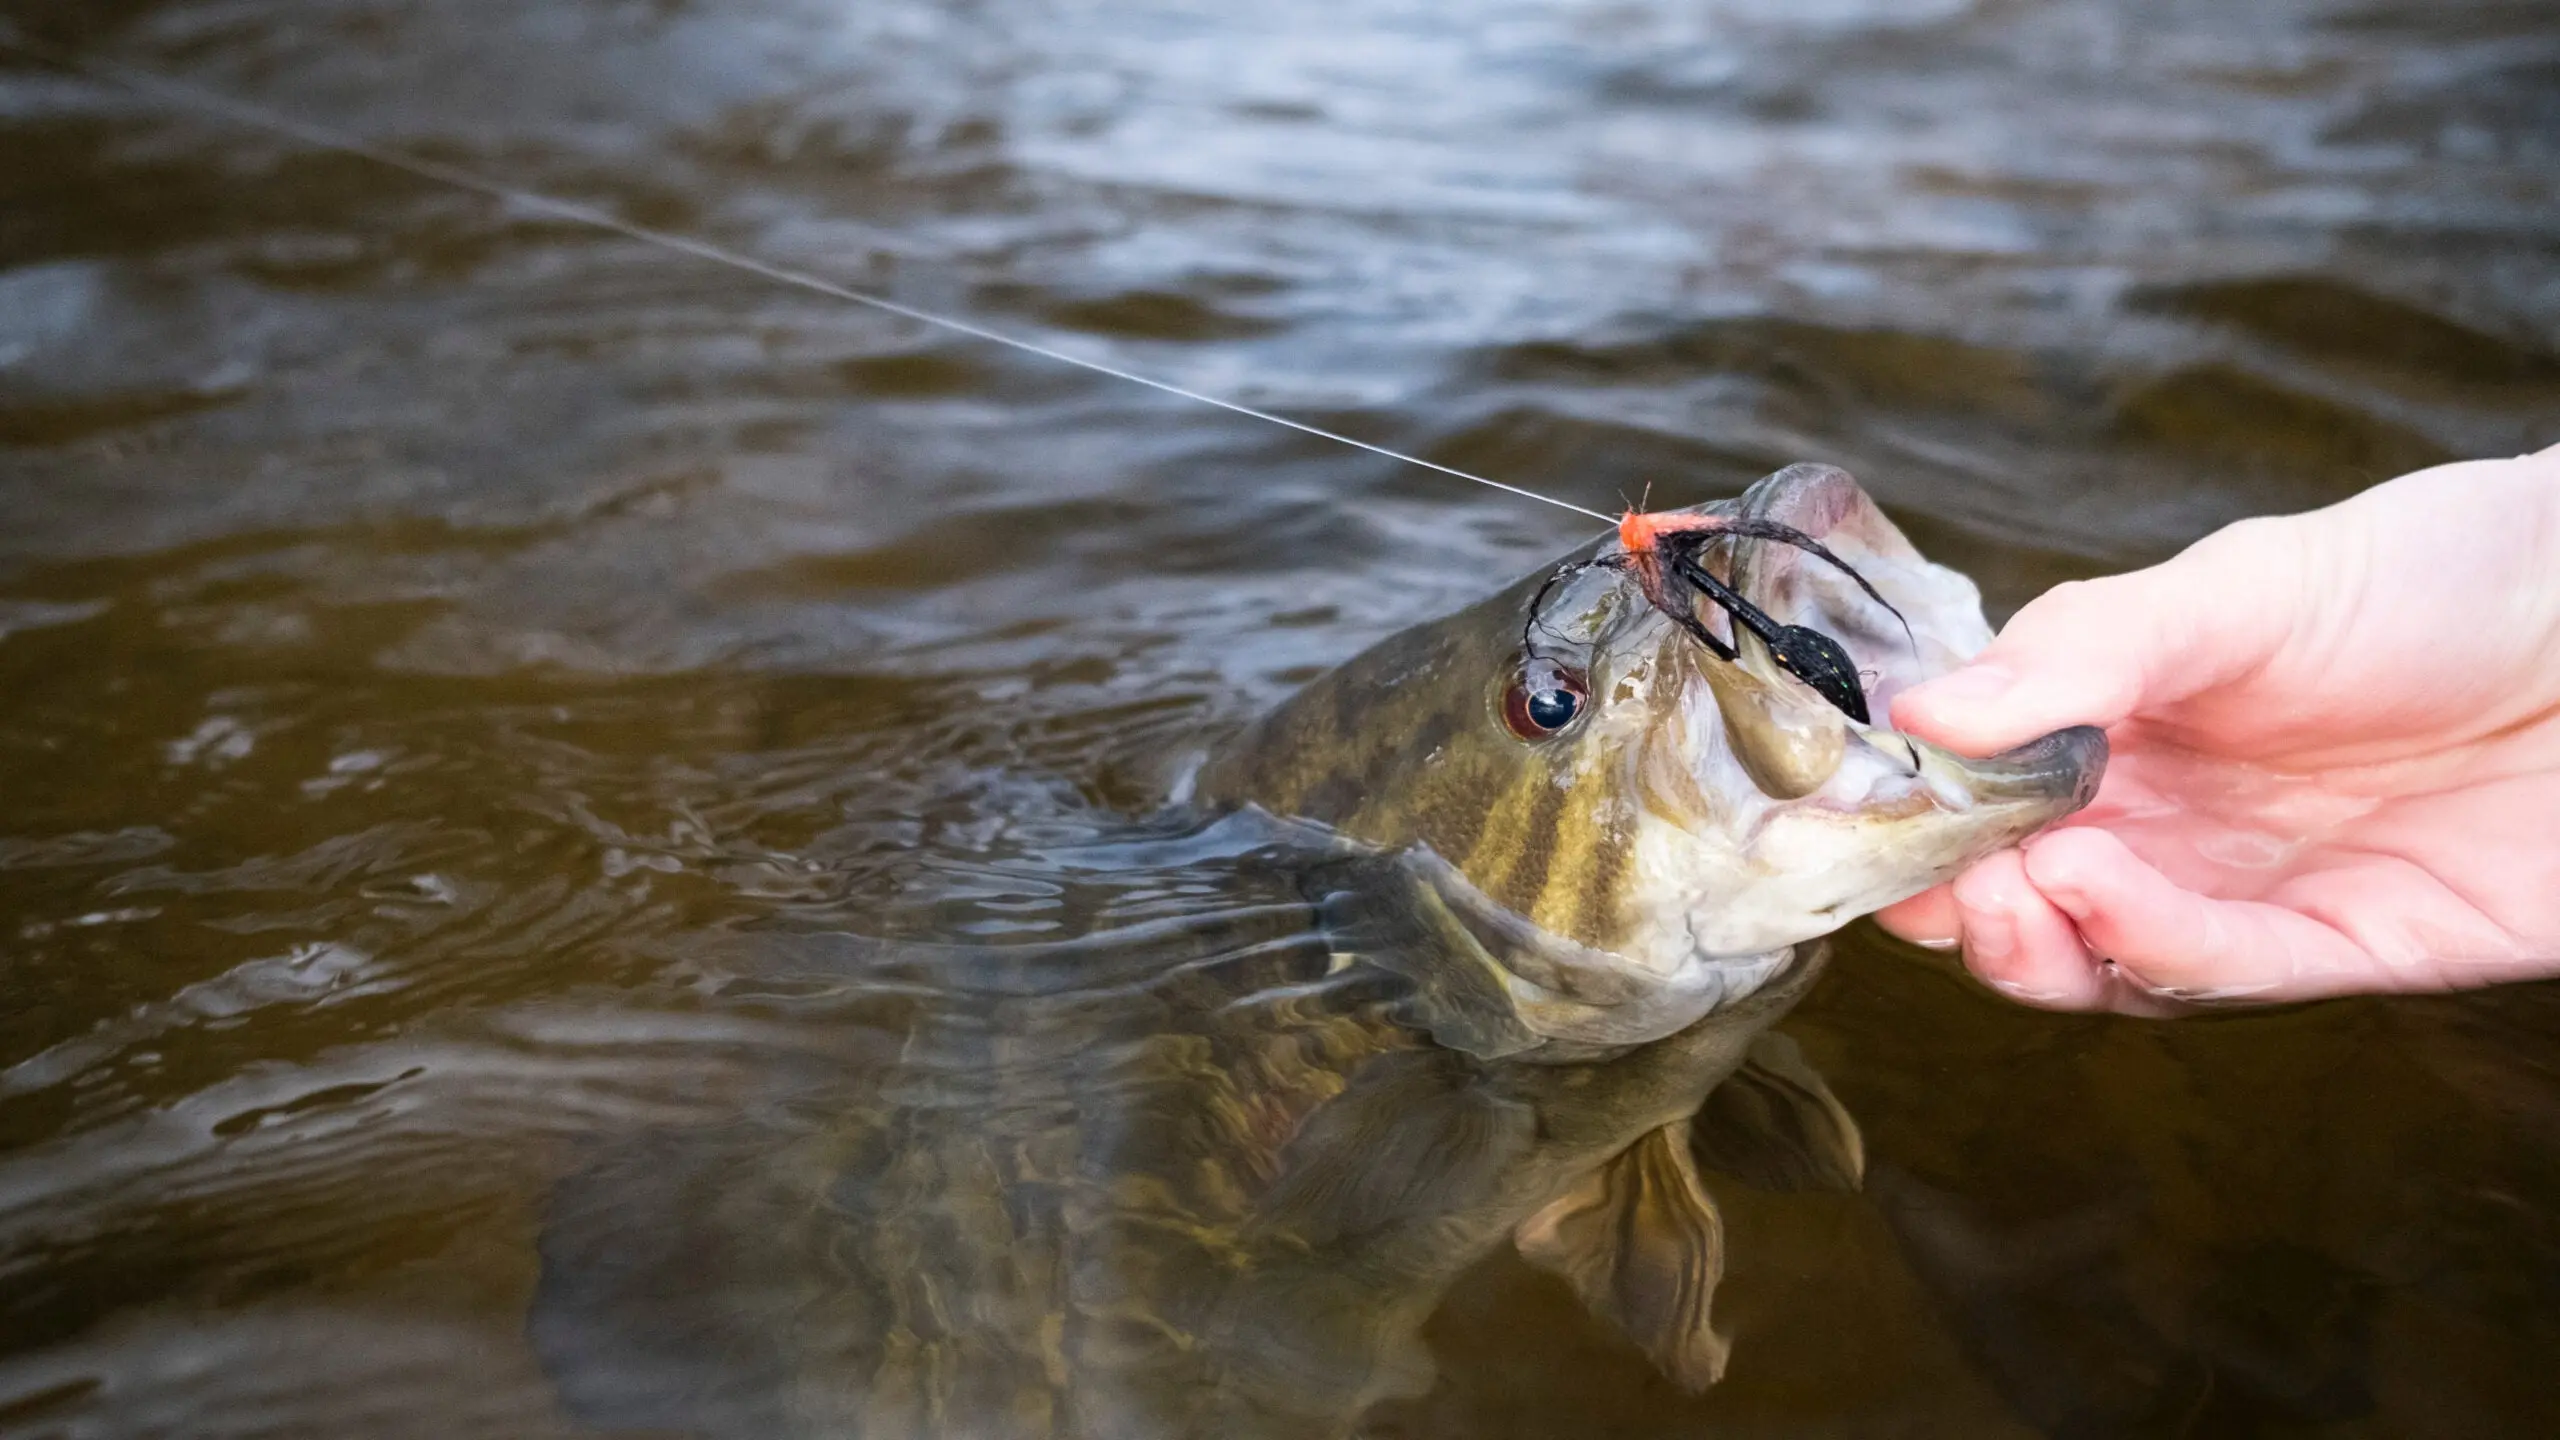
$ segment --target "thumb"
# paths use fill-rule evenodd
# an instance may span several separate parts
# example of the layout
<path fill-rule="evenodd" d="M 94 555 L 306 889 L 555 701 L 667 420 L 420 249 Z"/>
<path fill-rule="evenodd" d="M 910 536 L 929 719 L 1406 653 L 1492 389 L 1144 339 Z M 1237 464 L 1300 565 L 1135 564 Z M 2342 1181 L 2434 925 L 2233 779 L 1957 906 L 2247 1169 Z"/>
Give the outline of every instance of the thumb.
<path fill-rule="evenodd" d="M 1891 707 L 1896 727 L 1962 753 L 1992 754 L 2071 725 L 2115 726 L 2131 716 L 2246 676 L 2266 664 L 2290 634 L 2301 594 L 2297 583 L 2299 545 L 2287 520 L 2251 520 L 2224 529 L 2166 563 L 2128 574 L 2060 585 L 2021 609 L 1989 647 L 1966 667 L 1902 693 Z"/>

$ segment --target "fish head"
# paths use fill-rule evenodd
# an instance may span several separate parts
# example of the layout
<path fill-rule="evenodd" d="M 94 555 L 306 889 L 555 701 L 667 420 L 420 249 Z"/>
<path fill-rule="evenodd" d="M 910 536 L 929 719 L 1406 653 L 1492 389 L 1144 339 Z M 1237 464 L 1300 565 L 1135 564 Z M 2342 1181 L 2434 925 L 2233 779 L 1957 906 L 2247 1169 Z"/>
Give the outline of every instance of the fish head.
<path fill-rule="evenodd" d="M 1725 536 L 1687 548 L 1695 563 L 1773 619 L 1832 637 L 1879 718 L 1899 691 L 1956 667 L 1990 641 L 1977 590 L 1964 576 L 1926 560 L 1844 471 L 1800 464 L 1763 479 L 1738 499 L 1644 516 L 1463 612 L 1398 633 L 1312 684 L 1207 766 L 1203 790 L 1317 822 L 1368 846 L 1426 856 L 1455 907 L 1500 955 L 1539 951 L 1548 984 L 1564 955 L 1589 994 L 1603 973 L 1624 993 L 1665 986 L 1691 997 L 1647 1024 L 1649 1029 L 1741 999 L 1779 971 L 1792 948 L 1938 883 L 2089 802 L 2107 758 L 2103 732 L 2075 727 L 1988 758 L 1968 758 L 1845 712 L 1667 568 L 1665 538 L 1742 519 L 1785 525 L 1817 541 L 1858 577 L 1821 557 L 1773 540 Z"/>

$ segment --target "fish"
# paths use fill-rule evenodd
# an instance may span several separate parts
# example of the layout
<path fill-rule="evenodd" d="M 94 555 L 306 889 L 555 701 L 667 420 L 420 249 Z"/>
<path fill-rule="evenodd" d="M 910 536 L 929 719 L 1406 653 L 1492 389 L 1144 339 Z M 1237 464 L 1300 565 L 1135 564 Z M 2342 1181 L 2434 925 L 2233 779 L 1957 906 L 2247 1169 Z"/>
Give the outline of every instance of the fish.
<path fill-rule="evenodd" d="M 1836 641 L 1873 715 L 1990 640 L 1974 585 L 1922 556 L 1845 471 L 1799 464 L 1726 501 L 1636 518 L 1454 614 L 1398 632 L 1326 673 L 1218 747 L 1174 788 L 1177 810 L 1231 840 L 1243 902 L 1215 916 L 1006 947 L 812 939 L 772 964 L 782 992 L 824 996 L 878 1053 L 706 1134 L 640 1137 L 561 1182 L 546 1219 L 529 1333 L 569 1411 L 592 1425 L 716 1436 L 1323 1437 L 1351 1434 L 1371 1407 L 1430 1387 L 1421 1327 L 1458 1276 L 1506 1246 L 1556 1278 L 1680 1386 L 1713 1385 L 1732 1358 L 1711 1313 L 1725 1247 L 1711 1176 L 1772 1189 L 1855 1188 L 1865 1165 L 1857 1124 L 1777 1024 L 1824 971 L 1827 935 L 2086 805 L 2107 761 L 2103 732 L 2075 727 L 1986 759 L 1960 756 L 1845 711 L 1698 592 L 1666 579 L 1661 536 L 1742 521 L 1800 532 L 1836 558 L 1734 532 L 1696 547 L 1697 562 L 1763 613 Z"/>

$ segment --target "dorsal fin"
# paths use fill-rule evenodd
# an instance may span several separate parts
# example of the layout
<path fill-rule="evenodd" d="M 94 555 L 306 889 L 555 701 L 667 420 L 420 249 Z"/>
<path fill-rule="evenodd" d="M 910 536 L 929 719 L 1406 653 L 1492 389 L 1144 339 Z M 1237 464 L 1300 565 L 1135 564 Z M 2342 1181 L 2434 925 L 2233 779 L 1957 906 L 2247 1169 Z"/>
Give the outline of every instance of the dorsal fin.
<path fill-rule="evenodd" d="M 1722 1376 L 1730 1347 L 1709 1322 L 1712 1297 L 1725 1265 L 1721 1219 L 1697 1175 L 1685 1120 L 1654 1129 L 1518 1226 L 1513 1237 L 1523 1258 L 1562 1277 L 1591 1309 L 1633 1339 L 1668 1377 L 1690 1390 L 1703 1390 Z"/>
<path fill-rule="evenodd" d="M 1855 1191 L 1862 1182 L 1866 1162 L 1859 1126 L 1789 1037 L 1766 1031 L 1753 1040 L 1743 1064 L 1711 1093 L 1689 1126 L 1691 1154 L 1702 1169 L 1760 1189 L 1778 1191 Z"/>

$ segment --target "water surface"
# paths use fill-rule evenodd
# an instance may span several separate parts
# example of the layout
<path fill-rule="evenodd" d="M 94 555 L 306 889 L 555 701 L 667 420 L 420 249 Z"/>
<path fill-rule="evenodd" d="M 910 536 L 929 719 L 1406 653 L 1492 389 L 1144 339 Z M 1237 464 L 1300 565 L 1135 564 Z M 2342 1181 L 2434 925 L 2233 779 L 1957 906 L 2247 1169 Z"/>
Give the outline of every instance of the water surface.
<path fill-rule="evenodd" d="M 718 1124 L 794 1078 L 875 1062 L 893 1032 L 798 1017 L 745 980 L 780 935 L 1027 944 L 1242 904 L 1232 865 L 1156 848 L 1069 867 L 1162 797 L 1166 762 L 1391 629 L 1446 611 L 1584 536 L 1563 512 L 538 217 L 12 60 L 0 75 L 0 1153 L 0 1435 L 544 1435 L 579 1434 L 524 1340 L 552 1192 L 613 1139 Z M 2233 517 L 2313 506 L 2430 461 L 2560 443 L 2560 16 L 2521 0 L 2056 0 L 1217 5 L 775 0 L 6 0 L 28 34 L 209 86 L 1593 505 L 1690 503 L 1799 458 L 1843 463 L 2003 613 L 2054 581 L 2151 561 Z M 1789 1028 L 1864 1123 L 1874 1173 L 1861 1196 L 1727 1194 L 1732 1375 L 1704 1398 L 1679 1394 L 1545 1278 L 1506 1258 L 1471 1273 L 1431 1322 L 1439 1384 L 1370 1418 L 1376 1435 L 2527 1434 L 2560 1424 L 2546 1360 L 2560 1344 L 2560 991 L 2325 1005 L 2171 1025 L 2027 1013 L 1862 926 Z"/>

